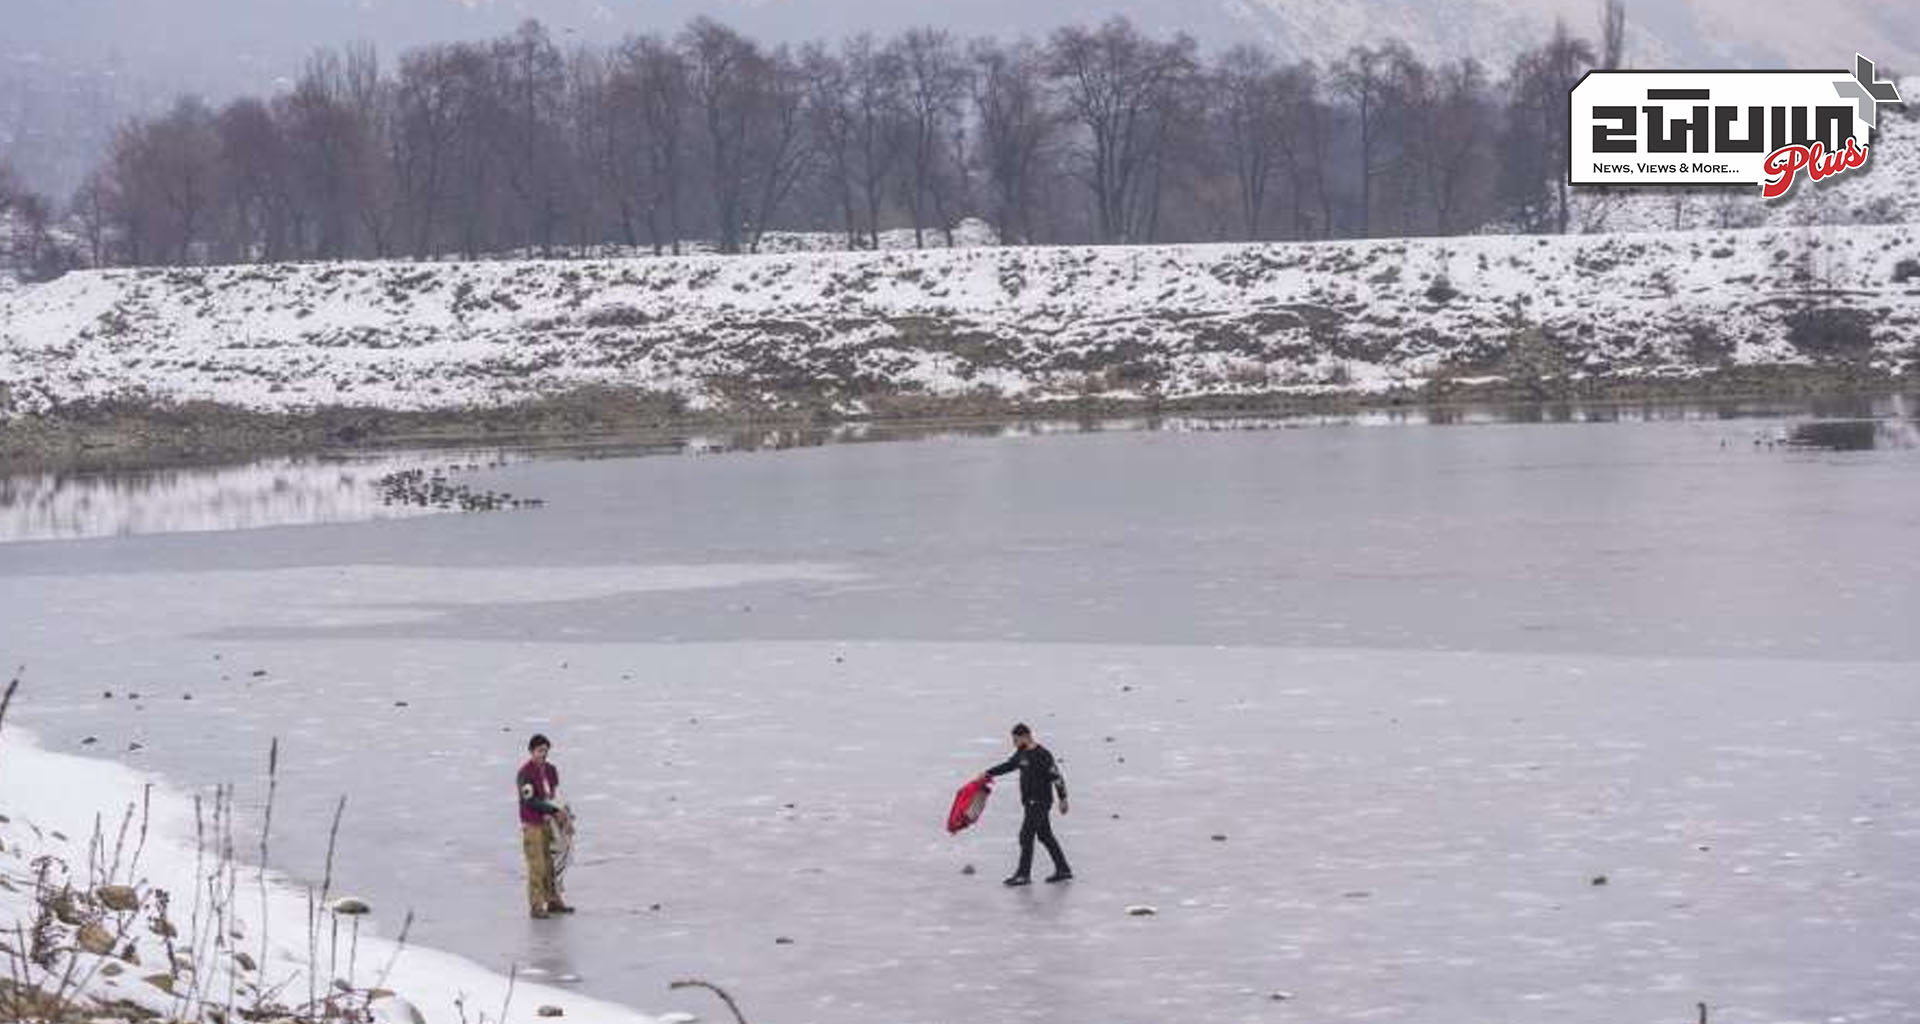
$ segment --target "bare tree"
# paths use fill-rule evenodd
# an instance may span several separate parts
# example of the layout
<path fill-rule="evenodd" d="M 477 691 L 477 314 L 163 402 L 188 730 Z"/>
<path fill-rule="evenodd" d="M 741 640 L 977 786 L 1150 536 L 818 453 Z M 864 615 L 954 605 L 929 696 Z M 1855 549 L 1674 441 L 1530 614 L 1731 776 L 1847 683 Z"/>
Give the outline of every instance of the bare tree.
<path fill-rule="evenodd" d="M 630 247 L 638 245 L 639 194 L 645 190 L 637 184 L 646 176 L 640 164 L 638 93 L 618 54 L 577 46 L 566 58 L 566 130 L 571 142 L 576 170 L 572 246 L 578 249 L 602 240 L 609 221 L 617 226 L 619 242 Z"/>
<path fill-rule="evenodd" d="M 878 247 L 882 207 L 905 145 L 907 116 L 903 94 L 905 75 L 897 49 L 879 47 L 869 34 L 859 34 L 844 41 L 837 56 L 820 47 L 812 47 L 802 59 L 808 85 L 807 112 L 828 194 L 837 204 L 851 244 Z"/>
<path fill-rule="evenodd" d="M 218 116 L 216 130 L 219 140 L 220 192 L 227 209 L 227 259 L 280 261 L 289 255 L 292 231 L 292 170 L 290 153 L 280 128 L 269 109 L 257 99 L 245 98 L 230 103 Z"/>
<path fill-rule="evenodd" d="M 512 35 L 496 41 L 492 50 L 499 114 L 491 133 L 504 181 L 513 199 L 513 218 L 520 243 L 550 252 L 559 234 L 566 213 L 563 196 L 570 155 L 560 126 L 565 95 L 564 60 L 542 23 L 528 19 Z"/>
<path fill-rule="evenodd" d="M 1570 219 L 1570 199 L 1568 177 L 1564 163 L 1568 148 L 1571 111 L 1565 97 L 1596 58 L 1590 43 L 1569 34 L 1564 22 L 1556 20 L 1552 35 L 1542 51 L 1536 69 L 1540 77 L 1537 106 L 1542 122 L 1542 134 L 1546 152 L 1542 161 L 1550 170 L 1556 197 L 1556 231 L 1563 234 L 1567 232 Z"/>
<path fill-rule="evenodd" d="M 1183 91 L 1191 85 L 1196 66 L 1194 39 L 1183 34 L 1163 43 L 1143 36 L 1127 19 L 1116 17 L 1094 30 L 1072 26 L 1055 31 L 1049 49 L 1049 71 L 1062 88 L 1066 108 L 1084 133 L 1081 174 L 1095 201 L 1097 228 L 1102 242 L 1146 241 L 1158 214 L 1166 140 Z"/>
<path fill-rule="evenodd" d="M 973 115 L 978 135 L 977 155 L 983 166 L 995 224 L 1003 243 L 1032 242 L 1035 228 L 1032 211 L 1043 164 L 1053 155 L 1051 151 L 1062 123 L 1046 92 L 1044 57 L 1032 43 L 1024 40 L 1006 47 L 989 38 L 973 41 L 968 52 L 975 71 L 971 78 Z"/>
<path fill-rule="evenodd" d="M 952 221 L 947 216 L 955 194 L 954 172 L 962 155 L 954 152 L 970 75 L 949 33 L 925 28 L 910 31 L 896 45 L 903 78 L 903 96 L 908 128 L 908 159 L 903 192 L 914 231 L 916 247 L 924 247 L 924 229 L 931 221 L 939 224 L 951 240 Z"/>
<path fill-rule="evenodd" d="M 165 116 L 149 122 L 132 121 L 117 132 L 110 157 L 117 221 L 127 244 L 127 256 L 133 263 L 164 262 L 179 264 L 197 263 L 197 243 L 204 241 L 214 205 L 218 171 L 212 115 L 201 101 L 191 96 L 179 99 Z"/>
<path fill-rule="evenodd" d="M 107 266 L 110 260 L 110 237 L 113 221 L 111 188 L 102 169 L 96 169 L 88 174 L 69 201 L 68 206 L 70 216 L 87 248 L 87 260 L 89 265 L 96 267 Z"/>
<path fill-rule="evenodd" d="M 1415 147 L 1418 179 L 1423 182 L 1432 203 L 1434 231 L 1443 235 L 1456 233 L 1484 217 L 1492 171 L 1486 139 L 1494 132 L 1493 109 L 1488 99 L 1485 69 L 1475 60 L 1465 59 L 1444 66 L 1437 72 L 1432 103 L 1418 123 Z"/>
<path fill-rule="evenodd" d="M 496 40 L 413 49 L 386 74 L 370 48 L 315 52 L 293 85 L 270 100 L 238 99 L 214 114 L 192 101 L 121 127 L 92 181 L 72 196 L 69 228 L 96 262 L 164 262 L 576 251 L 607 242 L 678 252 L 682 238 L 711 237 L 723 253 L 755 250 L 769 229 L 838 227 L 850 246 L 877 246 L 885 226 L 912 225 L 917 245 L 975 212 L 993 219 L 1004 242 L 1302 237 L 1470 231 L 1500 214 L 1525 231 L 1569 228 L 1564 91 L 1593 60 L 1593 47 L 1558 28 L 1496 84 L 1473 62 L 1426 64 L 1398 43 L 1356 48 L 1331 69 L 1281 64 L 1259 45 L 1236 46 L 1199 69 L 1195 43 L 1184 35 L 1146 36 L 1124 19 L 1058 30 L 1044 46 L 980 38 L 963 47 L 939 30 L 915 29 L 882 46 L 866 35 L 789 50 L 762 46 L 721 23 L 700 18 L 671 40 L 649 35 L 563 53 L 535 20 Z M 1606 0 L 1599 20 L 1605 64 L 1622 62 L 1626 26 L 1621 0 Z"/>
<path fill-rule="evenodd" d="M 1333 86 L 1353 107 L 1357 132 L 1356 173 L 1360 188 L 1358 233 L 1361 238 L 1372 236 L 1376 189 L 1374 180 L 1393 169 L 1396 116 L 1404 107 L 1401 101 L 1409 91 L 1405 73 L 1418 63 L 1401 43 L 1391 42 L 1379 48 L 1356 46 L 1333 69 Z"/>
<path fill-rule="evenodd" d="M 1624 0 L 1603 0 L 1600 18 L 1601 26 L 1601 67 L 1611 70 L 1623 67 L 1625 60 L 1625 31 L 1626 21 Z"/>
<path fill-rule="evenodd" d="M 1595 59 L 1590 44 L 1569 34 L 1563 22 L 1556 22 L 1548 43 L 1517 55 L 1506 90 L 1513 97 L 1507 109 L 1502 142 L 1501 199 L 1522 230 L 1567 232 L 1570 220 L 1570 200 L 1565 163 L 1570 125 L 1566 94 Z"/>
<path fill-rule="evenodd" d="M 52 203 L 38 192 L 22 191 L 12 197 L 10 216 L 14 220 L 12 262 L 26 280 L 44 280 L 59 276 L 75 263 L 74 255 L 56 239 L 54 232 L 54 211 Z"/>
<path fill-rule="evenodd" d="M 346 257 L 357 253 L 356 244 L 371 191 L 367 171 L 378 155 L 357 107 L 356 90 L 370 71 L 364 66 L 372 57 L 365 51 L 342 53 L 324 50 L 316 53 L 292 91 L 275 102 L 275 117 L 283 126 L 294 168 L 295 202 L 304 255 L 325 259 Z"/>
<path fill-rule="evenodd" d="M 739 253 L 743 248 L 749 199 L 749 151 L 758 113 L 755 80 L 764 77 L 766 59 L 756 44 L 718 22 L 703 17 L 695 20 L 683 34 L 682 47 L 688 61 L 690 89 L 701 123 L 701 147 L 707 186 L 711 190 L 718 246 L 723 253 Z"/>
<path fill-rule="evenodd" d="M 679 52 L 658 37 L 646 37 L 632 42 L 625 50 L 626 70 L 638 92 L 642 160 L 649 186 L 644 212 L 655 253 L 660 252 L 665 240 L 677 255 L 681 250 L 683 192 L 680 184 L 685 174 L 688 120 L 692 104 L 687 61 Z"/>
<path fill-rule="evenodd" d="M 748 168 L 753 186 L 749 191 L 748 226 L 748 249 L 753 252 L 800 181 L 805 177 L 816 154 L 806 130 L 807 83 L 804 72 L 790 51 L 782 47 L 756 65 L 758 75 L 751 98 L 757 115 L 748 138 Z"/>
<path fill-rule="evenodd" d="M 17 171 L 4 158 L 0 158 L 0 217 L 8 216 L 14 204 L 26 191 L 21 183 Z"/>
<path fill-rule="evenodd" d="M 346 52 L 344 103 L 356 142 L 357 159 L 353 168 L 357 198 L 357 215 L 369 248 L 361 252 L 381 259 L 393 254 L 399 199 L 394 176 L 396 149 L 391 83 L 383 77 L 376 51 L 369 43 L 348 48 Z"/>
<path fill-rule="evenodd" d="M 858 248 L 864 236 L 856 210 L 854 185 L 855 125 L 846 64 L 819 43 L 811 43 L 802 50 L 801 63 L 807 82 L 806 116 L 819 158 L 820 186 L 833 204 L 840 219 L 848 249 Z"/>
<path fill-rule="evenodd" d="M 393 93 L 394 119 L 390 146 L 392 178 L 397 197 L 399 220 L 410 251 L 417 257 L 431 256 L 440 242 L 439 230 L 456 172 L 456 149 L 463 130 L 472 120 L 467 111 L 483 101 L 477 93 L 484 76 L 478 53 L 464 46 L 432 46 L 403 55 Z"/>
<path fill-rule="evenodd" d="M 1274 100 L 1286 127 L 1279 135 L 1279 155 L 1289 187 L 1288 199 L 1292 238 L 1330 237 L 1334 223 L 1332 194 L 1328 182 L 1334 134 L 1335 115 L 1321 99 L 1318 73 L 1312 64 L 1299 64 L 1288 69 L 1278 82 Z"/>
<path fill-rule="evenodd" d="M 1217 130 L 1237 188 L 1243 237 L 1250 240 L 1261 239 L 1270 183 L 1280 163 L 1287 108 L 1281 101 L 1282 75 L 1269 51 L 1243 44 L 1225 51 L 1215 63 L 1210 80 Z"/>
<path fill-rule="evenodd" d="M 118 261 L 137 266 L 157 257 L 156 253 L 161 247 L 158 205 L 153 199 L 146 120 L 134 119 L 114 129 L 104 165 L 96 173 L 105 185 L 100 192 L 108 201 L 108 231 L 121 240 Z"/>
<path fill-rule="evenodd" d="M 6 228 L 25 197 L 26 192 L 11 164 L 0 156 L 0 228 Z M 0 247 L 0 266 L 19 266 L 17 255 L 6 247 Z M 0 234 L 0 242 L 11 241 L 5 234 Z"/>
<path fill-rule="evenodd" d="M 154 125 L 150 153 L 156 162 L 158 192 L 171 218 L 171 229 L 179 263 L 196 263 L 195 246 L 204 240 L 214 206 L 217 175 L 211 113 L 197 98 L 188 97 L 177 102 L 172 112 Z"/>
<path fill-rule="evenodd" d="M 447 202 L 459 252 L 471 258 L 496 242 L 501 215 L 502 173 L 490 138 L 502 101 L 491 55 L 480 46 L 454 47 L 443 70 L 457 99 L 451 107 L 452 124 L 449 129 L 453 170 L 446 179 Z"/>

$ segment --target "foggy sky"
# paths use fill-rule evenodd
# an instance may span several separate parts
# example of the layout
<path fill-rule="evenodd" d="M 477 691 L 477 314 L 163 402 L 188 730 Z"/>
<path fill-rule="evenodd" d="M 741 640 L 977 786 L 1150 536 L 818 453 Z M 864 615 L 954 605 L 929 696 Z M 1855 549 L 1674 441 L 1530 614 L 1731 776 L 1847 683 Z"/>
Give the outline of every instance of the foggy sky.
<path fill-rule="evenodd" d="M 156 113 L 185 91 L 219 104 L 240 94 L 270 95 L 291 82 L 315 47 L 371 42 L 389 68 L 403 50 L 423 43 L 479 39 L 505 34 L 529 16 L 541 19 L 561 47 L 609 44 L 632 32 L 676 32 L 696 15 L 712 15 L 763 41 L 793 43 L 870 31 L 882 36 L 928 24 L 967 35 L 1042 36 L 1064 23 L 1094 23 L 1120 13 L 1154 35 L 1188 31 L 1209 51 L 1246 41 L 1264 44 L 1284 57 L 1329 62 L 1354 46 L 1400 39 L 1429 59 L 1476 56 L 1499 78 L 1514 54 L 1543 40 L 1559 17 L 1578 35 L 1594 38 L 1600 0 L 0 0 L 0 152 L 33 186 L 64 195 L 92 163 L 113 126 L 131 115 Z M 1907 0 L 1835 0 L 1812 7 L 1786 0 L 1627 0 L 1629 67 L 1845 67 L 1856 50 L 1880 62 L 1883 73 L 1920 71 L 1920 5 Z"/>
<path fill-rule="evenodd" d="M 214 94 L 266 88 L 291 72 L 314 46 L 371 40 L 386 55 L 425 42 L 486 37 L 504 32 L 528 16 L 542 19 L 560 43 L 607 42 L 633 31 L 673 31 L 697 14 L 710 14 L 764 40 L 795 41 L 867 30 L 883 34 L 926 23 L 969 34 L 1042 35 L 1061 24 L 1125 14 L 1150 31 L 1187 30 L 1210 47 L 1257 39 L 1293 56 L 1328 58 L 1355 44 L 1398 37 L 1431 56 L 1474 55 L 1495 64 L 1544 35 L 1557 15 L 1583 34 L 1592 34 L 1598 0 L 965 0 L 278 0 L 5 0 L 0 17 L 0 60 L 44 62 L 89 70 L 113 66 Z M 1843 0 L 1810 9 L 1780 0 L 1628 0 L 1636 50 L 1648 64 L 1844 66 L 1856 48 L 1887 65 L 1913 68 L 1920 43 L 1920 5 L 1879 0 Z"/>

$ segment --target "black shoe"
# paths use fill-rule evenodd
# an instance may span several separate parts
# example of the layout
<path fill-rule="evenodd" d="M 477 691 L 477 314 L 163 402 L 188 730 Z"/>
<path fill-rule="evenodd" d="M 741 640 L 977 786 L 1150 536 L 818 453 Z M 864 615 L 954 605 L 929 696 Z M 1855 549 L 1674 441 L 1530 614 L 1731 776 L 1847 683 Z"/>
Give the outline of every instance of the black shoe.
<path fill-rule="evenodd" d="M 1031 881 L 1029 877 L 1025 875 L 1013 875 L 1003 880 L 1003 885 L 1010 887 L 1017 887 L 1030 885 Z"/>
<path fill-rule="evenodd" d="M 547 908 L 550 913 L 555 914 L 570 914 L 575 913 L 575 908 L 572 906 L 559 901 L 554 901 L 549 904 Z"/>
<path fill-rule="evenodd" d="M 1072 880 L 1074 876 L 1071 871 L 1062 870 L 1056 872 L 1045 879 L 1046 883 L 1058 883 Z"/>

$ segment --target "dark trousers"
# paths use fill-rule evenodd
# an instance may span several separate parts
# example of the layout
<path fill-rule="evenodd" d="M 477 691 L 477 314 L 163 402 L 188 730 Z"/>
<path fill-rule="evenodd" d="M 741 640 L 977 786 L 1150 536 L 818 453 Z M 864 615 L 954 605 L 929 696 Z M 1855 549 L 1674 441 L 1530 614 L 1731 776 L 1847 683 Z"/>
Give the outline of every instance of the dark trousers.
<path fill-rule="evenodd" d="M 1046 849 L 1057 873 L 1066 873 L 1070 870 L 1061 847 L 1054 835 L 1050 825 L 1051 802 L 1030 802 L 1025 805 L 1025 812 L 1019 837 L 1020 857 L 1017 875 L 1023 877 L 1029 876 L 1034 853 L 1034 845 L 1036 838 Z"/>

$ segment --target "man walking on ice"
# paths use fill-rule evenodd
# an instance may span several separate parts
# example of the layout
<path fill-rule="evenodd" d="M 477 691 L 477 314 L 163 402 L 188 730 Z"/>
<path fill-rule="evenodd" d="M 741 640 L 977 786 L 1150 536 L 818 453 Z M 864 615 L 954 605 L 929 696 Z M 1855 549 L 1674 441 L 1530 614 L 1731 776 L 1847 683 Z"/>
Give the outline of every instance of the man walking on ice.
<path fill-rule="evenodd" d="M 548 760 L 551 744 L 545 735 L 535 734 L 529 742 L 529 759 L 518 771 L 517 782 L 524 857 L 528 873 L 528 894 L 531 916 L 541 920 L 555 913 L 572 913 L 574 909 L 563 902 L 556 873 L 555 848 L 559 835 L 571 829 L 571 821 L 565 809 L 557 801 L 558 771 Z"/>
<path fill-rule="evenodd" d="M 1002 883 L 1008 886 L 1029 886 L 1035 839 L 1045 846 L 1055 871 L 1044 880 L 1050 883 L 1064 882 L 1074 877 L 1063 852 L 1051 829 L 1050 818 L 1056 792 L 1061 815 L 1068 813 L 1068 798 L 1063 776 L 1053 755 L 1034 740 L 1030 728 L 1022 722 L 1011 729 L 1014 753 L 1008 760 L 983 772 L 981 779 L 1003 775 L 1017 769 L 1020 773 L 1020 787 L 1024 813 L 1019 839 L 1020 857 L 1016 872 Z"/>

